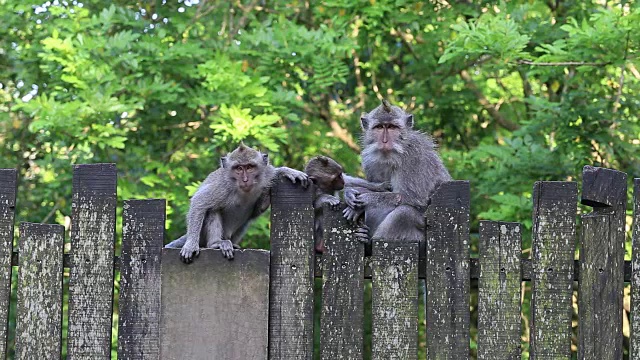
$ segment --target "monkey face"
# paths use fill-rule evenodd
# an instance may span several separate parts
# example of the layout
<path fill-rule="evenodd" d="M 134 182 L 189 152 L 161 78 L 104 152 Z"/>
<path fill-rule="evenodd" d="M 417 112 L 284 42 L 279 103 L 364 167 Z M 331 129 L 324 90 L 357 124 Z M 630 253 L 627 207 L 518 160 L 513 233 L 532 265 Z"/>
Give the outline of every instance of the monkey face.
<path fill-rule="evenodd" d="M 377 148 L 383 152 L 390 152 L 394 150 L 397 150 L 396 147 L 399 146 L 398 141 L 401 135 L 401 127 L 397 124 L 393 122 L 385 123 L 381 122 L 374 125 L 370 131 L 373 138 L 374 138 Z"/>
<path fill-rule="evenodd" d="M 260 172 L 257 165 L 253 163 L 249 163 L 245 164 L 238 164 L 232 167 L 232 175 L 238 187 L 241 191 L 246 193 L 251 191 L 258 182 L 259 174 Z"/>

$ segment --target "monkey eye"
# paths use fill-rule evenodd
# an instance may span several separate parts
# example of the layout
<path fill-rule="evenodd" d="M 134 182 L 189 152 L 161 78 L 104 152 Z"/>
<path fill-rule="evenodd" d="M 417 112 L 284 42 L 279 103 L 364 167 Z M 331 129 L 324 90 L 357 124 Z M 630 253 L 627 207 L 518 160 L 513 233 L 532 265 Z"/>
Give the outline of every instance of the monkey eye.
<path fill-rule="evenodd" d="M 391 129 L 398 129 L 398 126 L 394 124 L 390 124 L 386 126 L 388 127 L 386 128 Z"/>
<path fill-rule="evenodd" d="M 374 126 L 373 129 L 382 129 L 383 127 L 383 125 L 382 124 L 378 124 Z"/>
<path fill-rule="evenodd" d="M 255 165 L 251 164 L 247 164 L 249 165 L 245 165 L 245 169 L 248 171 L 253 171 L 255 169 Z"/>

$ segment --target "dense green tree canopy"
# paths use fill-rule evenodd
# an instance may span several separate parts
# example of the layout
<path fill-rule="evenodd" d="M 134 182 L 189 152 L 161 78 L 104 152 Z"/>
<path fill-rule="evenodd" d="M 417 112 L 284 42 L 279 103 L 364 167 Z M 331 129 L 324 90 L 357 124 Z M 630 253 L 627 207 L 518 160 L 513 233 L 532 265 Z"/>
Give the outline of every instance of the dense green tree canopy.
<path fill-rule="evenodd" d="M 273 163 L 299 168 L 314 154 L 326 154 L 341 162 L 350 173 L 359 174 L 359 116 L 386 98 L 415 114 L 417 128 L 432 134 L 440 145 L 443 159 L 455 178 L 472 180 L 472 220 L 486 219 L 520 221 L 530 228 L 531 189 L 535 180 L 579 180 L 583 164 L 612 167 L 640 177 L 640 69 L 640 10 L 636 1 L 449 1 L 361 0 L 293 1 L 269 0 L 45 1 L 0 0 L 0 167 L 19 167 L 18 221 L 67 223 L 70 212 L 71 163 L 117 162 L 119 199 L 160 197 L 168 199 L 168 240 L 183 234 L 189 197 L 201 180 L 218 166 L 218 158 L 241 141 L 268 151 Z M 244 245 L 267 247 L 268 220 L 264 217 L 252 228 Z"/>

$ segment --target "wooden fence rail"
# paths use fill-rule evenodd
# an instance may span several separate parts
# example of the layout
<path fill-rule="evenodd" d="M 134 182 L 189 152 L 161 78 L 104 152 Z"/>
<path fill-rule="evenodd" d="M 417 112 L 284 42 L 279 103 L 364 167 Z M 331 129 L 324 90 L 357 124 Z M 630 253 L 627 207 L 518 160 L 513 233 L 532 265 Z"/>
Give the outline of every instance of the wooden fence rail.
<path fill-rule="evenodd" d="M 224 261 L 213 251 L 205 252 L 194 266 L 179 263 L 177 251 L 162 248 L 165 218 L 165 200 L 128 200 L 123 203 L 122 256 L 114 256 L 116 225 L 116 169 L 114 164 L 74 165 L 70 253 L 63 254 L 64 227 L 56 225 L 21 223 L 16 254 L 13 243 L 17 177 L 14 169 L 0 169 L 0 323 L 7 324 L 11 295 L 12 266 L 18 266 L 17 309 L 14 352 L 16 359 L 61 358 L 62 350 L 63 268 L 69 268 L 69 310 L 66 354 L 69 359 L 107 359 L 111 357 L 114 268 L 120 271 L 118 342 L 117 350 L 119 359 L 177 359 L 191 354 L 189 358 L 227 358 L 314 359 L 314 301 L 320 298 L 320 355 L 322 359 L 368 359 L 364 348 L 365 278 L 372 280 L 372 359 L 418 359 L 418 279 L 426 278 L 426 347 L 428 359 L 468 359 L 471 321 L 469 309 L 470 279 L 478 279 L 478 359 L 520 359 L 521 350 L 521 304 L 522 280 L 532 282 L 530 359 L 571 359 L 574 281 L 578 281 L 579 329 L 577 341 L 578 359 L 623 359 L 623 282 L 631 282 L 631 314 L 640 314 L 640 179 L 634 179 L 633 261 L 624 263 L 627 175 L 615 170 L 585 166 L 580 202 L 594 209 L 576 224 L 578 189 L 576 182 L 537 182 L 533 189 L 533 226 L 531 259 L 522 259 L 522 224 L 508 222 L 480 221 L 479 258 L 469 258 L 470 184 L 464 180 L 446 183 L 436 192 L 427 211 L 424 244 L 376 238 L 370 257 L 364 257 L 364 247 L 352 238 L 354 227 L 343 219 L 340 210 L 325 209 L 325 254 L 314 255 L 312 191 L 280 180 L 272 191 L 271 252 L 241 251 L 233 262 Z M 640 316 L 631 316 L 630 359 L 640 360 Z M 8 356 L 7 326 L 0 326 L 0 359 Z M 317 298 L 314 294 L 314 277 L 322 278 L 322 291 Z M 255 307 L 243 312 L 245 302 Z M 574 257 L 579 243 L 579 261 Z"/>

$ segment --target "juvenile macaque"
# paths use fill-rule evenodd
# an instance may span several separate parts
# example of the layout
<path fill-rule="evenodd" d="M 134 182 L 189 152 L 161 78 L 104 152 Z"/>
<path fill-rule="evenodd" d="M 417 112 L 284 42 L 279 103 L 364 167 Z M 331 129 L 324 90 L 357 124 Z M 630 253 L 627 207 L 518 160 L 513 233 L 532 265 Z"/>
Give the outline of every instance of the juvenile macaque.
<path fill-rule="evenodd" d="M 233 251 L 238 245 L 251 221 L 264 212 L 270 205 L 270 190 L 273 180 L 282 175 L 294 182 L 299 181 L 303 186 L 307 187 L 307 175 L 303 172 L 285 167 L 275 168 L 269 164 L 267 155 L 241 144 L 237 149 L 220 159 L 221 166 L 207 177 L 192 197 L 187 217 L 187 234 L 167 245 L 168 248 L 181 248 L 180 256 L 184 263 L 191 263 L 199 253 L 201 246 L 221 250 L 223 256 L 229 259 L 233 259 Z"/>
<path fill-rule="evenodd" d="M 440 184 L 452 180 L 436 151 L 436 146 L 429 136 L 413 129 L 414 120 L 412 115 L 405 112 L 397 106 L 392 106 L 384 99 L 382 104 L 369 113 L 362 114 L 361 125 L 363 132 L 362 164 L 367 180 L 374 182 L 390 181 L 393 191 L 401 194 L 399 204 L 395 205 L 389 202 L 370 197 L 361 189 L 347 187 L 345 191 L 345 200 L 349 206 L 344 211 L 345 217 L 354 221 L 364 208 L 365 222 L 370 238 L 420 240 L 424 238 L 424 213 L 431 197 Z"/>
<path fill-rule="evenodd" d="M 326 203 L 335 210 L 340 204 L 340 198 L 335 196 L 335 192 L 341 190 L 346 186 L 372 192 L 362 196 L 377 194 L 388 194 L 390 187 L 389 183 L 374 183 L 355 177 L 349 176 L 343 173 L 343 167 L 333 159 L 325 156 L 316 156 L 309 161 L 305 167 L 305 172 L 316 187 L 314 201 L 314 209 L 315 213 L 314 224 L 314 228 L 315 250 L 320 253 L 325 251 L 323 236 L 323 207 Z"/>

